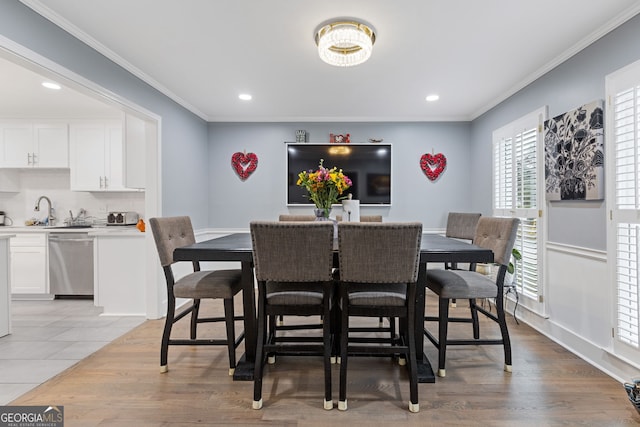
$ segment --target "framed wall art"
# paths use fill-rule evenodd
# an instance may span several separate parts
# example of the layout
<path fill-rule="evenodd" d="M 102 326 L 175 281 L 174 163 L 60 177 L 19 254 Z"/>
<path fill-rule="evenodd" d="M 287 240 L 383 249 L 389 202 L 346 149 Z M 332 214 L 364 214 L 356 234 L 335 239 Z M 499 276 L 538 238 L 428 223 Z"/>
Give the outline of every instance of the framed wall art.
<path fill-rule="evenodd" d="M 545 121 L 544 126 L 545 166 L 545 177 L 546 199 L 550 201 L 571 200 L 604 200 L 604 155 L 603 100 L 597 100 Z"/>

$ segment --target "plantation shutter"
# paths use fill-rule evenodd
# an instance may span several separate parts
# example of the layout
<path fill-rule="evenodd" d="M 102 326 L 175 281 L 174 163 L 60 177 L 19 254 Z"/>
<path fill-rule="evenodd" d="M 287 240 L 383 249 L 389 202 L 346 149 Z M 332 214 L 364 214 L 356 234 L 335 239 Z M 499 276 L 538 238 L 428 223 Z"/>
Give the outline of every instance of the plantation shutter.
<path fill-rule="evenodd" d="M 640 244 L 640 80 L 640 62 L 607 77 L 607 164 L 610 175 L 607 203 L 609 210 L 608 244 L 611 249 L 607 252 L 609 269 L 614 285 L 614 305 L 613 310 L 614 322 L 614 353 L 636 360 L 640 357 L 639 289 L 638 265 L 638 251 Z"/>
<path fill-rule="evenodd" d="M 493 185 L 494 191 L 493 199 L 494 215 L 499 216 L 518 217 L 521 222 L 514 247 L 520 251 L 523 258 L 515 263 L 516 269 L 514 282 L 519 293 L 530 300 L 523 303 L 539 312 L 538 302 L 541 298 L 542 288 L 540 281 L 542 274 L 541 256 L 542 244 L 542 234 L 540 217 L 542 213 L 542 207 L 540 201 L 544 199 L 540 186 L 542 179 L 541 157 L 542 143 L 542 125 L 546 110 L 542 108 L 494 132 L 493 137 L 494 143 L 493 147 L 494 167 Z"/>

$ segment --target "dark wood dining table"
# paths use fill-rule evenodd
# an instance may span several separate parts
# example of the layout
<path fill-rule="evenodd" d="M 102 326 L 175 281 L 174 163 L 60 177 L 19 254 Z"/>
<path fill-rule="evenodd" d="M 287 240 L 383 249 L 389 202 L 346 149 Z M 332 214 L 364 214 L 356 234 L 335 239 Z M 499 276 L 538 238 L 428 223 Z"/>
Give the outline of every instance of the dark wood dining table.
<path fill-rule="evenodd" d="M 251 237 L 249 233 L 235 233 L 174 249 L 174 261 L 234 261 L 241 262 L 243 294 L 243 308 L 245 339 L 245 353 L 238 361 L 234 375 L 234 380 L 252 380 L 255 360 L 257 323 Z M 435 377 L 428 359 L 424 352 L 424 335 L 423 337 L 426 287 L 426 271 L 428 263 L 456 262 L 461 263 L 493 263 L 493 251 L 469 243 L 435 234 L 424 234 L 422 238 L 416 300 L 416 316 L 415 333 L 419 383 L 435 382 Z M 335 261 L 337 265 L 337 241 L 335 247 Z"/>

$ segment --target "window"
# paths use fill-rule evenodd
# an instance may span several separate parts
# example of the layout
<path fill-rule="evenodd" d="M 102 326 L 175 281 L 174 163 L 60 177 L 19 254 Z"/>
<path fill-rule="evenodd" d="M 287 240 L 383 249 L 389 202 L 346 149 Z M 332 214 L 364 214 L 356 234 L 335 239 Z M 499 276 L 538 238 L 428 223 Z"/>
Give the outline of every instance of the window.
<path fill-rule="evenodd" d="M 518 217 L 521 222 L 514 247 L 522 253 L 522 259 L 516 262 L 516 269 L 514 281 L 518 293 L 525 297 L 521 301 L 524 305 L 536 311 L 541 311 L 542 289 L 540 282 L 542 275 L 542 205 L 540 201 L 544 200 L 542 186 L 543 181 L 541 157 L 543 149 L 542 128 L 546 113 L 546 108 L 541 108 L 493 132 L 493 157 L 494 163 L 493 190 L 493 214 L 497 216 Z"/>
<path fill-rule="evenodd" d="M 640 244 L 640 61 L 608 76 L 606 80 L 607 101 L 606 110 L 607 123 L 606 130 L 607 167 L 608 173 L 612 178 L 607 181 L 607 207 L 609 212 L 608 237 L 608 266 L 613 285 L 613 318 L 614 331 L 613 350 L 616 354 L 634 360 L 640 360 L 640 331 L 639 312 L 640 298 L 638 251 Z"/>

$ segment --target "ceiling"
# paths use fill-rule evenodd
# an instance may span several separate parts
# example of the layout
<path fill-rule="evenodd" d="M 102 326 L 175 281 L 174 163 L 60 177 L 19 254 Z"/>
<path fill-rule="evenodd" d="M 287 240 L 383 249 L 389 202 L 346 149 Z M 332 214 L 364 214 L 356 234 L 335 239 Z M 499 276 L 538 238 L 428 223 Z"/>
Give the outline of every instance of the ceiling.
<path fill-rule="evenodd" d="M 111 0 L 107 1 L 47 0 L 20 0 L 25 4 L 112 59 L 204 119 L 210 121 L 413 121 L 472 120 L 639 12 L 640 4 L 637 0 L 591 1 L 587 6 L 583 0 L 545 0 L 527 1 L 501 0 L 324 0 L 319 2 L 286 0 Z M 373 25 L 377 36 L 372 57 L 367 63 L 351 68 L 332 67 L 319 59 L 314 41 L 314 30 L 327 19 L 353 16 Z M 440 95 L 440 101 L 426 103 L 425 97 L 433 92 Z M 252 101 L 238 100 L 239 93 L 251 93 Z"/>

